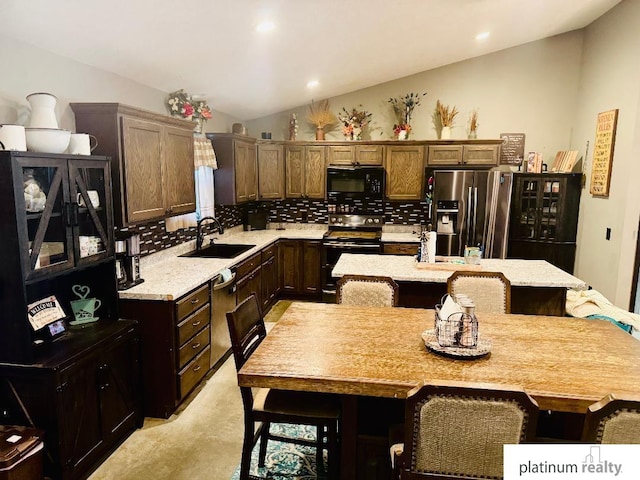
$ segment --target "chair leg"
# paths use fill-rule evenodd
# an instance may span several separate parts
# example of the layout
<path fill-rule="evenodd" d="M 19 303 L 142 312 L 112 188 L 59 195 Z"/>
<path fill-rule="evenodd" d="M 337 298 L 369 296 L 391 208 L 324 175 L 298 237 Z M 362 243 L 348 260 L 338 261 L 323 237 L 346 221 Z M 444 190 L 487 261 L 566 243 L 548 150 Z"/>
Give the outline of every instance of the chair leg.
<path fill-rule="evenodd" d="M 270 423 L 268 422 L 264 422 L 262 428 L 260 439 L 259 460 L 259 464 L 258 462 L 259 467 L 264 467 L 265 464 L 267 445 L 269 437 Z"/>
<path fill-rule="evenodd" d="M 245 421 L 245 427 L 242 451 L 241 457 L 240 480 L 249 480 L 249 473 L 250 469 L 251 455 L 253 447 L 254 431 L 254 421 Z"/>

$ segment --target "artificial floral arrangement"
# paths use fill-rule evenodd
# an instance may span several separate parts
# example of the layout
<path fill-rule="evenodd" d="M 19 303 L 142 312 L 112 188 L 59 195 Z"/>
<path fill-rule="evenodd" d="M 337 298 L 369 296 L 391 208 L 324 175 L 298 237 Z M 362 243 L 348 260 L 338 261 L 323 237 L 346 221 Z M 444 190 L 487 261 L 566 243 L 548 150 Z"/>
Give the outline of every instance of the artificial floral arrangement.
<path fill-rule="evenodd" d="M 455 106 L 451 107 L 447 105 L 442 104 L 438 99 L 437 101 L 436 108 L 436 112 L 442 127 L 451 127 L 458 112 Z"/>
<path fill-rule="evenodd" d="M 182 88 L 180 90 L 170 93 L 167 101 L 167 105 L 172 116 L 177 116 L 189 120 L 200 120 L 205 122 L 212 117 L 211 109 L 204 100 L 195 100 L 187 93 Z"/>
<path fill-rule="evenodd" d="M 349 111 L 343 107 L 338 116 L 338 120 L 342 123 L 342 131 L 345 138 L 352 140 L 361 140 L 362 130 L 371 122 L 372 114 L 364 110 L 358 110 L 357 108 L 353 108 Z M 358 107 L 362 108 L 361 103 Z"/>
<path fill-rule="evenodd" d="M 397 137 L 401 131 L 406 131 L 406 138 L 408 138 L 409 133 L 411 130 L 411 118 L 415 107 L 420 106 L 421 97 L 425 96 L 427 92 L 422 93 L 410 93 L 400 97 L 391 97 L 388 102 L 391 104 L 396 118 L 396 122 L 394 125 L 394 133 Z"/>
<path fill-rule="evenodd" d="M 336 122 L 336 117 L 330 110 L 329 99 L 318 101 L 317 103 L 312 100 L 307 116 L 308 121 L 312 124 L 316 126 L 316 140 L 324 140 L 324 127 L 332 124 Z"/>

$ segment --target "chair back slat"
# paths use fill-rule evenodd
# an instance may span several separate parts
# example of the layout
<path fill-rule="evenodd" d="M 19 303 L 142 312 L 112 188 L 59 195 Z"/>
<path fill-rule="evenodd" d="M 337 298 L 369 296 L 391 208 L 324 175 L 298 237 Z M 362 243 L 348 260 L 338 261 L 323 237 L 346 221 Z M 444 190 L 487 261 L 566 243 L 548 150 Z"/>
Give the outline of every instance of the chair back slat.
<path fill-rule="evenodd" d="M 266 336 L 266 330 L 256 295 L 253 294 L 248 297 L 233 310 L 227 313 L 227 319 L 236 367 L 239 370 L 244 364 Z"/>

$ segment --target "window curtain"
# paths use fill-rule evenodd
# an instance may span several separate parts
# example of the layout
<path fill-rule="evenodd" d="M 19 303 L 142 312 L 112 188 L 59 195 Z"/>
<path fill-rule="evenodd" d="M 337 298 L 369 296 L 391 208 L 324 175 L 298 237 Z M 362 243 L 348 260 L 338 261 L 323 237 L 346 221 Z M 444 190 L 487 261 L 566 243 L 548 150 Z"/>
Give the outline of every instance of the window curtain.
<path fill-rule="evenodd" d="M 196 198 L 196 212 L 188 214 L 167 218 L 165 222 L 167 233 L 180 229 L 192 227 L 196 226 L 198 220 L 206 216 L 215 216 L 214 197 L 214 170 L 218 168 L 217 165 L 216 156 L 211 143 L 204 135 L 196 135 L 194 138 L 194 167 Z"/>

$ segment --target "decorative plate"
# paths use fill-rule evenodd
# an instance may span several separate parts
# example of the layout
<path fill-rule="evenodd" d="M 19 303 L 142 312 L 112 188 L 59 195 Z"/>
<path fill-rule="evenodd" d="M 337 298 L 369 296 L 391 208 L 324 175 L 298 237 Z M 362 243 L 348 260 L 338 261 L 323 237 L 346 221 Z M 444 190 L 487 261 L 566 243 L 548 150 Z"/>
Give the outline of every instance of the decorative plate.
<path fill-rule="evenodd" d="M 475 359 L 489 354 L 492 346 L 490 340 L 479 338 L 476 348 L 452 347 L 444 347 L 440 346 L 435 335 L 435 331 L 433 329 L 424 331 L 421 335 L 428 350 L 441 355 L 458 359 Z"/>

